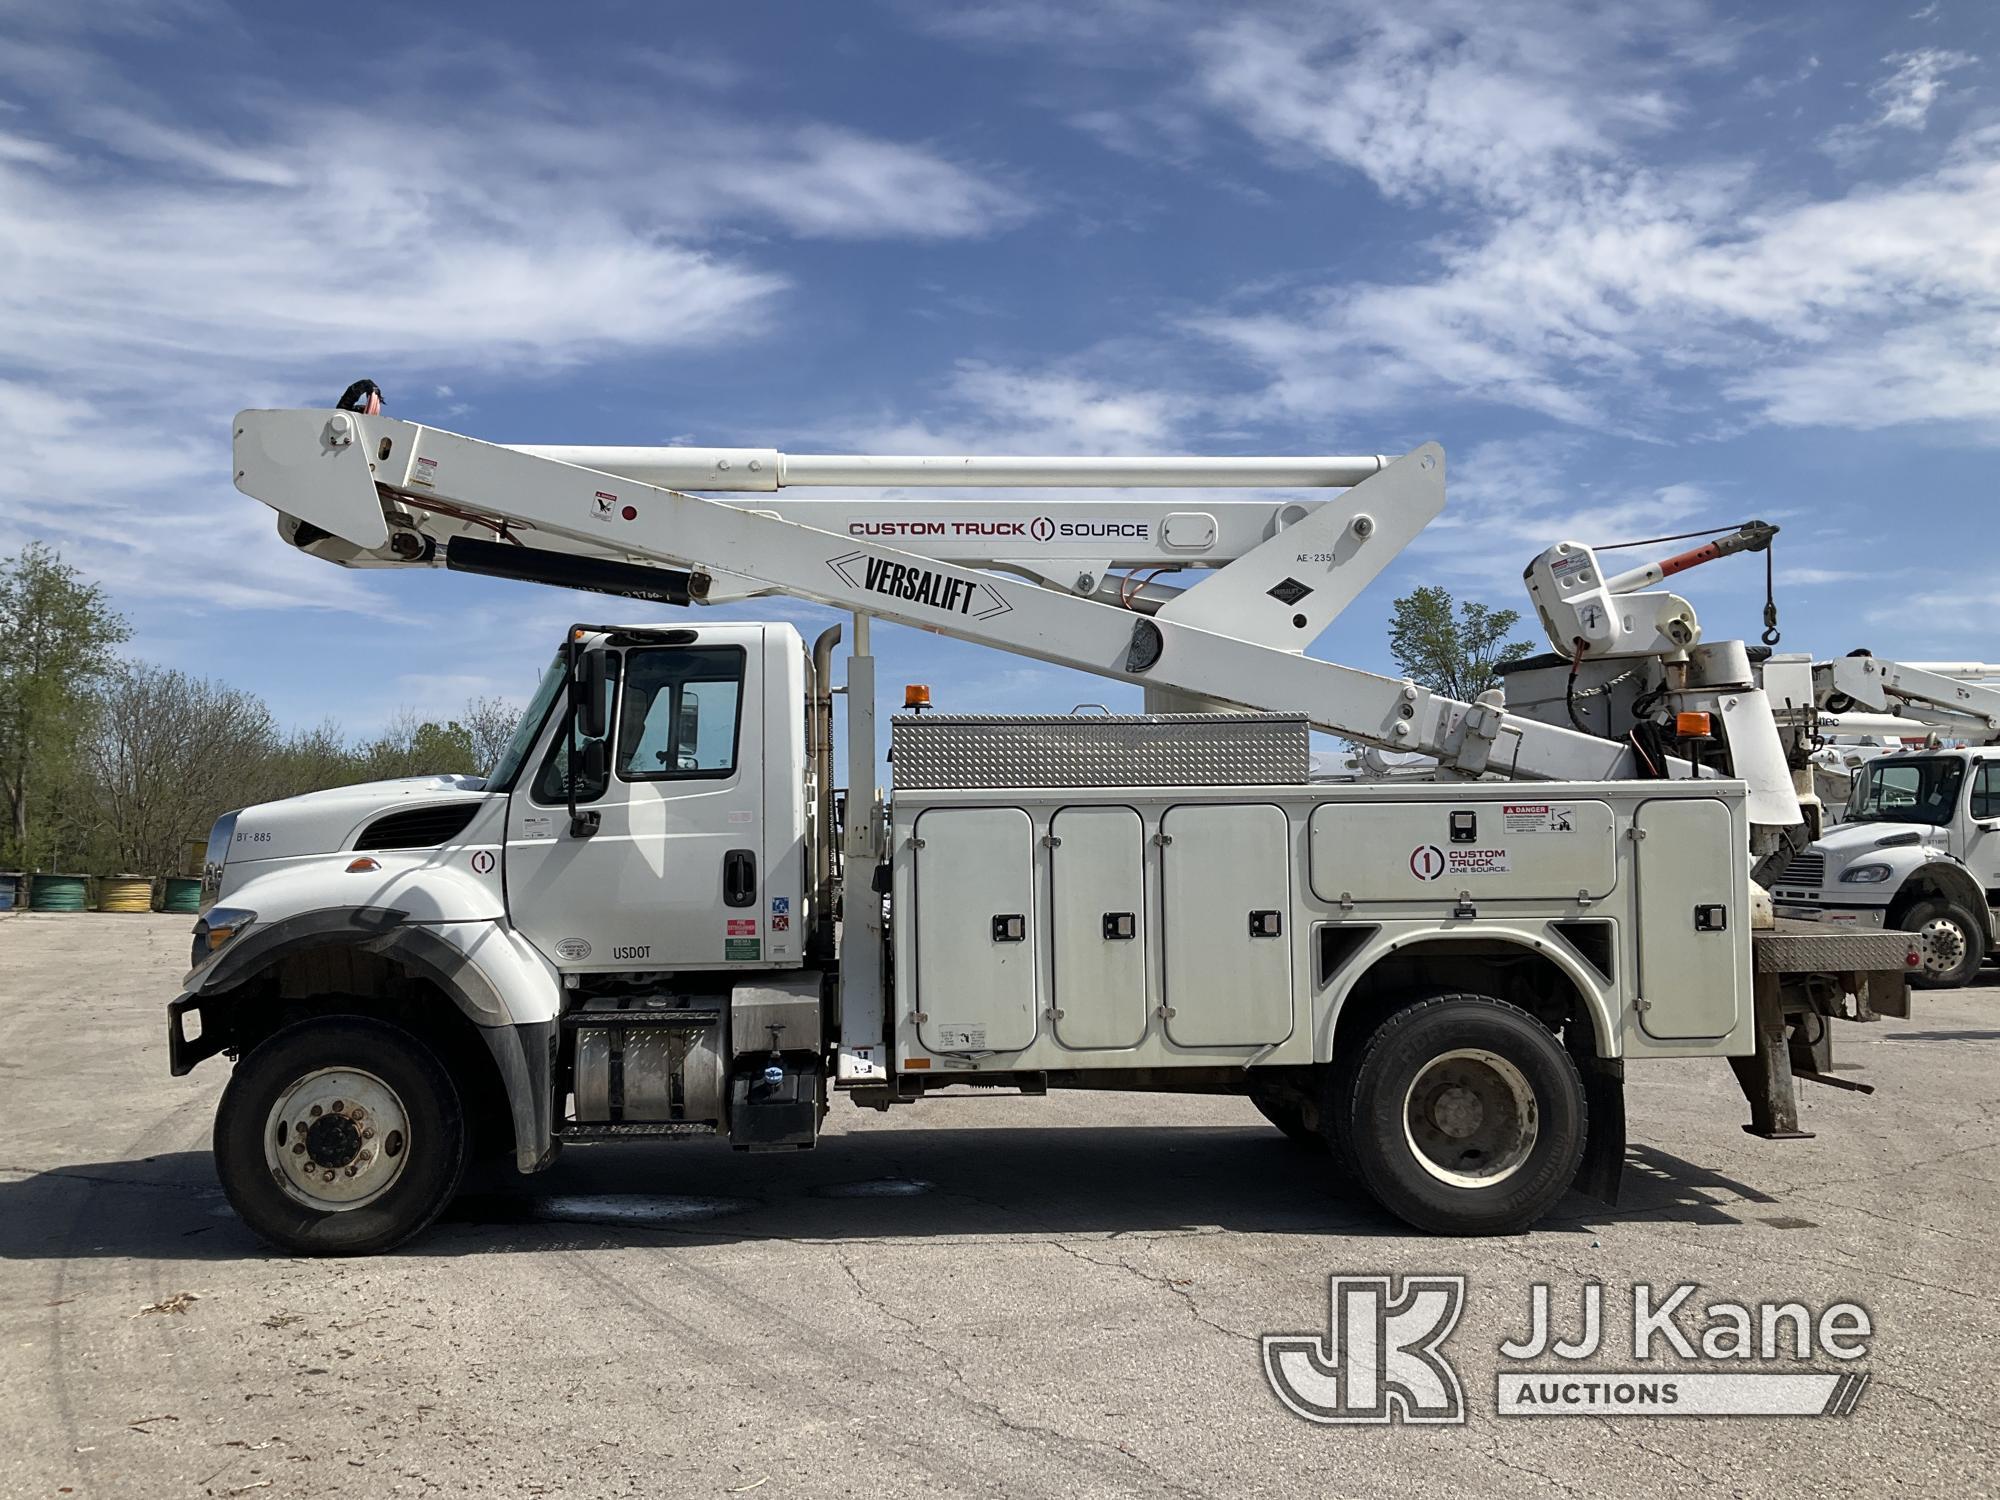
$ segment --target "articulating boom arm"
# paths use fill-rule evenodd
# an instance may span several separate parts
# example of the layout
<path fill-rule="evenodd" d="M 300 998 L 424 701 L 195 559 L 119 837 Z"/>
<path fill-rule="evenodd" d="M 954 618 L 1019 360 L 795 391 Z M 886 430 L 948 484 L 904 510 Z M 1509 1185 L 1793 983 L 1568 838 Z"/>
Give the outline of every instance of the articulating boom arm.
<path fill-rule="evenodd" d="M 1974 663 L 1908 664 L 1857 654 L 1814 665 L 1815 697 L 1820 708 L 1837 716 L 1858 708 L 1908 721 L 1913 725 L 1980 744 L 2000 743 L 2000 689 L 1965 679 L 2000 674 L 2000 669 Z"/>
<path fill-rule="evenodd" d="M 1437 513 L 1443 498 L 1444 454 L 1432 444 L 1359 477 L 1344 504 L 1321 506 L 1146 614 L 1119 604 L 966 569 L 861 536 L 843 535 L 639 480 L 376 415 L 321 411 L 251 411 L 235 420 L 235 471 L 237 488 L 383 564 L 435 562 L 439 530 L 458 535 L 469 521 L 524 550 L 587 551 L 660 570 L 665 595 L 678 568 L 690 601 L 705 602 L 717 578 L 748 580 L 754 592 L 782 594 L 874 616 L 1111 678 L 1273 711 L 1303 712 L 1316 726 L 1367 744 L 1424 753 L 1465 774 L 1494 771 L 1538 780 L 1624 779 L 1636 773 L 1629 746 L 1508 714 L 1496 705 L 1460 703 L 1415 685 L 1306 657 L 1302 651 L 1353 593 L 1347 576 L 1378 571 L 1387 558 L 1369 548 L 1380 515 Z M 1189 466 L 1218 485 L 1281 471 L 1291 483 L 1318 460 L 1158 460 Z M 1036 460 L 1045 483 L 1074 484 L 1075 465 L 1123 475 L 1152 460 Z"/>

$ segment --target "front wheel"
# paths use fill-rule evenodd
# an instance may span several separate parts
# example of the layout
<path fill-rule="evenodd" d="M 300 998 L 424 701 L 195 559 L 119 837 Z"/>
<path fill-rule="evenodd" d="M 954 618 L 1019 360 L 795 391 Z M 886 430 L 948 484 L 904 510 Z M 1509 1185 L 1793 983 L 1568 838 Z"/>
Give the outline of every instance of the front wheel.
<path fill-rule="evenodd" d="M 1897 926 L 1917 939 L 1922 966 L 1910 975 L 1912 985 L 1923 988 L 1954 988 L 1970 983 L 1977 975 L 1985 954 L 1985 927 L 1978 915 L 1943 897 L 1928 897 L 1913 904 L 1902 916 Z"/>
<path fill-rule="evenodd" d="M 306 1255 L 366 1254 L 393 1248 L 429 1225 L 455 1195 L 465 1167 L 466 1133 L 460 1098 L 448 1075 L 422 1041 L 397 1027 L 358 1017 L 334 1017 L 287 1026 L 253 1049 L 237 1065 L 221 1100 L 214 1131 L 214 1154 L 223 1189 L 234 1209 L 256 1233 L 285 1250 Z"/>
<path fill-rule="evenodd" d="M 1422 1231 L 1454 1235 L 1495 1235 L 1524 1231 L 1554 1206 L 1575 1179 L 1585 1143 L 1587 1106 L 1577 1067 L 1556 1037 L 1526 1012 L 1493 997 L 1463 993 L 1424 1000 L 1390 1016 L 1370 1036 L 1354 1072 L 1342 1139 L 1364 1183 L 1384 1208 Z"/>

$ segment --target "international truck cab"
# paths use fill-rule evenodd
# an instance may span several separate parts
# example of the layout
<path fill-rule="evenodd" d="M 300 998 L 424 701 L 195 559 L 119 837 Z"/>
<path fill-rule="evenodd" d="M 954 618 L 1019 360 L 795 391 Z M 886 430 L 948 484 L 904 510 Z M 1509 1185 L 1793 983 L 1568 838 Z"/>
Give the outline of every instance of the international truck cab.
<path fill-rule="evenodd" d="M 675 606 L 668 624 L 573 626 L 493 771 L 345 788 L 228 813 L 212 833 L 192 970 L 167 1012 L 172 1071 L 233 1057 L 213 1136 L 224 1192 L 255 1231 L 294 1253 L 361 1253 L 400 1244 L 441 1212 L 476 1155 L 539 1172 L 565 1147 L 688 1135 L 767 1152 L 812 1148 L 833 1100 L 884 1110 L 970 1089 L 1241 1093 L 1286 1134 L 1345 1161 L 1387 1211 L 1434 1233 L 1505 1234 L 1535 1223 L 1571 1186 L 1614 1199 L 1623 1159 L 1626 1062 L 1730 1058 L 1762 1136 L 1800 1135 L 1793 1085 L 1826 1018 L 1906 1013 L 1905 944 L 1765 928 L 1750 878 L 1751 846 L 1800 814 L 1740 643 L 1704 643 L 1686 600 L 1645 590 L 1704 558 L 1767 543 L 1770 527 L 1604 580 L 1591 549 L 1565 542 L 1530 569 L 1537 608 L 1568 674 L 1527 712 L 1490 697 L 1472 703 L 1307 656 L 1304 649 L 1444 504 L 1444 453 L 1316 458 L 796 457 L 769 450 L 509 448 L 386 418 L 375 399 L 333 410 L 238 414 L 235 482 L 274 508 L 285 543 L 343 567 L 447 567 Z M 872 624 L 879 618 L 1094 673 L 1143 688 L 1145 715 L 982 716 L 969 704 L 891 723 L 893 786 L 879 786 Z M 816 483 L 1172 490 L 1160 500 L 800 501 L 775 492 Z M 1312 730 L 1436 760 L 1435 782 L 1329 787 L 1310 778 Z M 708 623 L 701 605 L 775 593 L 847 612 L 808 647 L 789 624 Z M 1579 703 L 1638 682 L 1645 733 L 1594 734 Z M 1190 500 L 1189 490 L 1263 488 L 1342 495 Z M 835 752 L 834 695 L 845 694 L 845 743 Z"/>
<path fill-rule="evenodd" d="M 1923 966 L 1911 978 L 1925 988 L 1970 983 L 1995 943 L 1994 904 L 2000 900 L 2000 746 L 1967 749 L 1926 749 L 1883 755 L 1858 768 L 1845 819 L 1791 859 L 1773 884 L 1772 897 L 1777 914 L 1853 929 L 1902 931 L 1919 940 Z"/>

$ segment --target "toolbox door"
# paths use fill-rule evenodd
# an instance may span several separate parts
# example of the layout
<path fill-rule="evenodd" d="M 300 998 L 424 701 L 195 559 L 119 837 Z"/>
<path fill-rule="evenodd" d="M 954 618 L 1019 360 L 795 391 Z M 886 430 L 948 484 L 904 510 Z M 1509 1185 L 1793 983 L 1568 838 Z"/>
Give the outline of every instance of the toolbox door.
<path fill-rule="evenodd" d="M 1130 807 L 1079 807 L 1060 810 L 1052 820 L 1051 890 L 1054 1032 L 1064 1046 L 1081 1049 L 1129 1048 L 1141 1041 L 1147 1026 L 1146 955 L 1149 932 L 1143 885 L 1144 828 L 1139 814 Z"/>
<path fill-rule="evenodd" d="M 1726 805 L 1715 799 L 1649 799 L 1636 810 L 1638 996 L 1644 1003 L 1638 1014 L 1645 1033 L 1660 1039 L 1712 1039 L 1733 1031 L 1750 982 L 1748 917 L 1734 825 Z"/>
<path fill-rule="evenodd" d="M 1019 808 L 928 808 L 917 817 L 912 831 L 919 842 L 913 854 L 916 938 L 916 992 L 919 1040 L 932 1054 L 1016 1051 L 1028 1047 L 1036 1037 L 1036 955 L 1038 932 L 1034 908 L 1033 827 L 1028 814 Z"/>
<path fill-rule="evenodd" d="M 1178 805 L 1167 810 L 1162 821 L 1164 991 L 1169 1039 L 1183 1047 L 1258 1045 L 1282 1041 L 1292 1030 L 1293 986 L 1290 836 L 1287 815 L 1277 805 Z"/>

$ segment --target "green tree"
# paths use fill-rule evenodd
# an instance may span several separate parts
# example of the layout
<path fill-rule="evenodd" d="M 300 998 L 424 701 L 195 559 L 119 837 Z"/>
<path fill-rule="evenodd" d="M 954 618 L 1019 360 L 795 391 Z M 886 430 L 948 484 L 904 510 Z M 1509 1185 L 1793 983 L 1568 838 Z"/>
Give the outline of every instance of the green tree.
<path fill-rule="evenodd" d="M 7 847 L 12 860 L 31 865 L 50 851 L 48 839 L 36 839 L 32 812 L 42 792 L 62 776 L 68 759 L 87 732 L 93 688 L 118 665 L 111 650 L 130 637 L 129 624 L 109 604 L 97 585 L 88 583 L 46 543 L 30 542 L 16 555 L 0 560 L 0 788 L 9 812 Z"/>
<path fill-rule="evenodd" d="M 1393 601 L 1389 649 L 1400 670 L 1419 685 L 1462 701 L 1471 701 L 1498 683 L 1495 665 L 1530 651 L 1530 642 L 1506 639 L 1521 617 L 1515 609 L 1492 609 L 1478 602 L 1455 603 L 1449 591 L 1440 586 L 1421 586 Z"/>
<path fill-rule="evenodd" d="M 244 792 L 278 751 L 277 731 L 267 706 L 254 695 L 213 681 L 150 665 L 124 665 L 100 690 L 94 728 L 78 759 L 91 775 L 98 828 L 92 846 L 99 859 L 116 869 L 145 873 L 180 869 L 190 843 L 201 839 L 220 812 L 245 804 Z"/>

